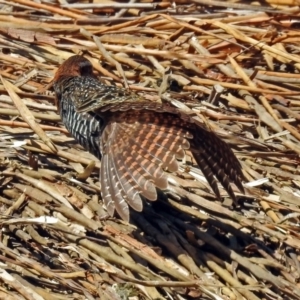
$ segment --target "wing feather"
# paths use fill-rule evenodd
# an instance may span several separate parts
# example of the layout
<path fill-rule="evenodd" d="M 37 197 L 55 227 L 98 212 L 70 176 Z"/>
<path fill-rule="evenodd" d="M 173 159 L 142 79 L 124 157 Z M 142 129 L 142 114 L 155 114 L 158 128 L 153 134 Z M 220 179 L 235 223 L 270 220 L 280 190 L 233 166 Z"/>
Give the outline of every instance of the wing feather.
<path fill-rule="evenodd" d="M 107 166 L 108 164 L 108 155 L 104 154 L 102 157 L 101 161 L 100 176 L 101 192 L 104 203 L 105 203 L 108 214 L 112 216 L 113 215 L 115 210 L 114 199 L 112 198 L 112 194 L 110 190 L 111 185 L 110 176 Z"/>
<path fill-rule="evenodd" d="M 106 154 L 104 158 L 108 157 L 111 162 L 105 173 L 100 175 L 110 177 L 110 184 L 117 188 L 109 190 L 112 195 L 113 204 L 106 202 L 115 207 L 117 211 L 124 219 L 128 219 L 126 210 L 126 215 L 123 213 L 125 205 L 129 205 L 136 210 L 140 211 L 142 207 L 141 195 L 150 200 L 156 200 L 157 196 L 156 187 L 166 189 L 168 185 L 167 180 L 167 173 L 165 173 L 164 168 L 168 169 L 168 171 L 178 171 L 178 165 L 176 157 L 182 157 L 185 149 L 189 147 L 189 143 L 186 139 L 187 131 L 180 128 L 170 128 L 164 125 L 164 116 L 162 115 L 158 118 L 154 119 L 149 124 L 145 118 L 140 118 L 143 122 L 136 121 L 128 122 L 121 117 L 115 118 L 107 124 L 101 138 L 101 152 Z M 146 112 L 144 116 L 145 117 L 150 112 Z M 121 189 L 120 193 L 117 189 Z"/>

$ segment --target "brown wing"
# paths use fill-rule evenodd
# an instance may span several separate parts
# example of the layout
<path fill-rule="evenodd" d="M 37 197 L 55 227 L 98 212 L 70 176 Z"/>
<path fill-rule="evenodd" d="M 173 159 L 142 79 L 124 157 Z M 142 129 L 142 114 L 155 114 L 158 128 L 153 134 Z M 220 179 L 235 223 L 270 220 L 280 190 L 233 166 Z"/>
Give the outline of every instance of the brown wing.
<path fill-rule="evenodd" d="M 156 200 L 157 196 L 156 187 L 166 189 L 168 185 L 166 171 L 173 172 L 178 171 L 178 160 L 184 158 L 184 150 L 190 148 L 199 166 L 216 194 L 220 198 L 217 182 L 214 177 L 215 175 L 234 200 L 235 197 L 230 185 L 230 180 L 234 181 L 242 191 L 240 166 L 234 171 L 239 163 L 229 147 L 213 133 L 206 130 L 199 124 L 184 120 L 177 115 L 166 113 L 161 113 L 149 110 L 131 110 L 126 112 L 116 112 L 112 114 L 101 137 L 101 151 L 103 155 L 101 163 L 101 177 L 102 195 L 110 216 L 116 211 L 125 220 L 129 220 L 129 210 L 128 205 L 138 211 L 142 211 L 142 202 L 140 194 L 149 200 Z M 188 116 L 183 117 L 188 120 Z"/>
<path fill-rule="evenodd" d="M 167 180 L 167 175 L 164 171 L 174 172 L 178 170 L 178 164 L 176 158 L 183 158 L 185 149 L 189 148 L 189 143 L 187 138 L 192 138 L 191 134 L 185 129 L 179 127 L 179 119 L 169 114 L 164 115 L 150 111 L 132 111 L 124 113 L 114 113 L 112 120 L 106 126 L 101 138 L 101 151 L 103 155 L 101 163 L 101 175 L 102 195 L 110 215 L 112 215 L 115 208 L 122 219 L 129 220 L 128 204 L 136 210 L 141 212 L 142 206 L 141 195 L 150 200 L 156 200 L 157 196 L 156 187 L 166 189 L 168 185 Z M 178 126 L 174 126 L 174 119 L 178 121 Z M 110 189 L 102 186 L 109 183 Z"/>

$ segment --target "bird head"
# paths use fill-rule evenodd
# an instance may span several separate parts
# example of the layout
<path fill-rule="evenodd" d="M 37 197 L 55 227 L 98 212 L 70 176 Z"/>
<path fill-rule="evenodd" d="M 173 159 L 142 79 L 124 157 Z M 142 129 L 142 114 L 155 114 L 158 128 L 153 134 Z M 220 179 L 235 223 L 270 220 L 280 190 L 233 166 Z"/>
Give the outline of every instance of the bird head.
<path fill-rule="evenodd" d="M 67 59 L 58 69 L 54 77 L 53 82 L 56 83 L 64 77 L 85 76 L 93 76 L 93 68 L 91 62 L 84 57 L 79 55 L 74 55 Z"/>
<path fill-rule="evenodd" d="M 57 70 L 52 82 L 54 90 L 56 95 L 55 103 L 58 107 L 63 89 L 68 80 L 74 77 L 79 77 L 83 76 L 90 77 L 94 77 L 93 72 L 93 67 L 90 61 L 84 57 L 79 55 L 74 55 L 69 58 L 62 64 L 60 66 Z"/>

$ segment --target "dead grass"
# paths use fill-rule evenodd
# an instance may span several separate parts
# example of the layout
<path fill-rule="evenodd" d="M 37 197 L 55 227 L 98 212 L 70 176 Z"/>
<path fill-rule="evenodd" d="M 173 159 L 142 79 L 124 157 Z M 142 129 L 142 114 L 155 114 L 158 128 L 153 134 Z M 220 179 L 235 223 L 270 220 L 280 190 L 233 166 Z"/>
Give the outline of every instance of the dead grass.
<path fill-rule="evenodd" d="M 299 255 L 300 183 L 299 155 L 300 85 L 299 9 L 297 1 L 266 0 L 264 7 L 230 1 L 177 1 L 177 7 L 166 1 L 130 1 L 126 3 L 114 1 L 75 2 L 14 0 L 1 2 L 0 21 L 0 71 L 1 77 L 0 92 L 0 194 L 1 225 L 0 260 L 0 299 L 242 299 L 300 299 L 299 277 L 300 273 Z M 98 181 L 99 161 L 75 144 L 61 123 L 54 104 L 51 80 L 59 64 L 75 53 L 83 53 L 93 64 L 97 73 L 105 82 L 124 86 L 163 100 L 197 112 L 206 124 L 232 145 L 243 166 L 247 178 L 246 195 L 238 194 L 240 206 L 234 208 L 223 189 L 224 203 L 218 202 L 198 169 L 194 167 L 189 157 L 182 163 L 180 172 L 170 176 L 170 190 L 151 206 L 147 204 L 142 214 L 132 212 L 131 225 L 116 218 L 107 218 L 101 201 Z"/>

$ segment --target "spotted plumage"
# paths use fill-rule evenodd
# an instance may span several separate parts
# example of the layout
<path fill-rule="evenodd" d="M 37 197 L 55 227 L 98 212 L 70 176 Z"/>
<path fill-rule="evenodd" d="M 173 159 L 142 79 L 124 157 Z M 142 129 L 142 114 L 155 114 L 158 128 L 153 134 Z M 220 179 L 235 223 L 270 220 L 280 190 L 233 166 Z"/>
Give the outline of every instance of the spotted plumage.
<path fill-rule="evenodd" d="M 109 214 L 113 216 L 115 209 L 124 220 L 129 220 L 129 206 L 138 211 L 142 210 L 142 196 L 152 201 L 157 199 L 157 192 L 155 188 L 168 189 L 168 172 L 174 172 L 178 170 L 178 159 L 182 159 L 186 149 L 190 149 L 196 161 L 218 198 L 220 195 L 215 176 L 235 201 L 235 197 L 229 181 L 233 181 L 243 193 L 243 187 L 241 181 L 243 177 L 240 164 L 229 146 L 214 133 L 205 128 L 203 124 L 179 109 L 165 104 L 151 102 L 133 92 L 120 88 L 103 84 L 94 77 L 91 63 L 83 57 L 76 55 L 65 61 L 59 68 L 53 80 L 60 115 L 65 126 L 72 135 L 84 148 L 98 157 L 101 161 L 100 179 L 102 196 Z"/>

